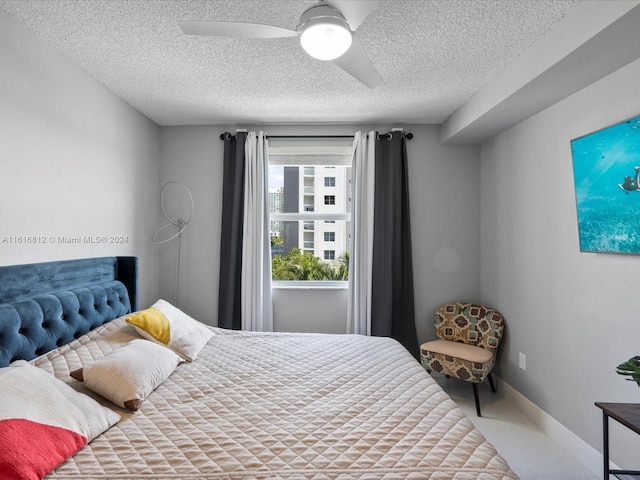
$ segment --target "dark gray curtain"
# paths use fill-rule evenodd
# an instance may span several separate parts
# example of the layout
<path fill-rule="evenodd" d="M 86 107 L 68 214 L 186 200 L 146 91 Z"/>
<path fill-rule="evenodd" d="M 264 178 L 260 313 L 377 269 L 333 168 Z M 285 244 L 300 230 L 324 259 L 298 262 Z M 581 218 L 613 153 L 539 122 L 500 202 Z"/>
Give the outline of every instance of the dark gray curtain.
<path fill-rule="evenodd" d="M 244 173 L 246 132 L 238 132 L 235 137 L 225 133 L 224 144 L 223 199 L 222 204 L 222 224 L 220 256 L 219 299 L 218 312 L 218 326 L 222 328 L 241 330 L 241 277 L 242 255 L 244 194 Z"/>
<path fill-rule="evenodd" d="M 374 221 L 371 323 L 371 335 L 392 337 L 397 340 L 419 360 L 419 351 L 416 331 L 410 226 L 406 145 L 402 131 L 379 135 L 376 144 Z"/>

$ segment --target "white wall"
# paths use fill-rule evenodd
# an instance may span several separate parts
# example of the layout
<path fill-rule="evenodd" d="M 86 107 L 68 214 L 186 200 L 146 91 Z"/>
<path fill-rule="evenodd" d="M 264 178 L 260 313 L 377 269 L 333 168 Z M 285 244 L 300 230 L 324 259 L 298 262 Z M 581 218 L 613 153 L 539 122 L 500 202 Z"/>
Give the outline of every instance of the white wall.
<path fill-rule="evenodd" d="M 334 289 L 276 288 L 272 290 L 274 311 L 274 330 L 282 332 L 327 333 L 346 333 L 346 318 L 348 295 L 348 289 Z"/>
<path fill-rule="evenodd" d="M 410 201 L 416 299 L 416 321 L 420 342 L 435 337 L 431 314 L 440 303 L 454 299 L 479 300 L 480 249 L 479 244 L 480 214 L 479 197 L 480 193 L 478 147 L 442 146 L 439 142 L 439 126 L 411 125 L 404 128 L 415 136 L 407 142 L 410 184 Z M 196 214 L 192 224 L 182 238 L 180 304 L 185 311 L 209 324 L 217 325 L 217 307 L 222 187 L 223 145 L 218 136 L 226 130 L 234 133 L 235 127 L 216 126 L 194 127 L 162 127 L 161 132 L 161 181 L 178 180 L 190 187 L 196 203 Z M 274 294 L 274 323 L 277 330 L 320 331 L 342 333 L 346 330 L 346 294 L 335 290 L 291 291 L 276 290 Z M 363 125 L 273 126 L 241 126 L 250 130 L 264 130 L 273 135 L 334 134 L 352 134 L 358 130 L 368 131 L 375 127 Z M 177 245 L 171 242 L 162 248 L 160 262 L 163 274 L 161 281 L 161 295 L 172 299 Z M 310 305 L 332 305 L 332 319 L 327 319 L 324 309 L 306 307 Z M 376 128 L 385 132 L 391 127 L 387 125 Z"/>
<path fill-rule="evenodd" d="M 638 278 L 640 256 L 580 253 L 579 247 L 570 140 L 640 113 L 640 98 L 637 94 L 640 62 L 635 62 L 488 141 L 481 147 L 481 259 L 481 297 L 501 310 L 507 322 L 508 336 L 499 366 L 500 374 L 506 381 L 556 419 L 596 448 L 601 448 L 601 412 L 593 402 L 639 402 L 640 388 L 633 382 L 627 382 L 615 373 L 615 367 L 630 357 L 640 354 L 640 326 Z M 637 437 L 613 425 L 613 461 L 625 467 L 637 466 Z M 527 355 L 527 371 L 518 369 L 518 352 Z"/>
<path fill-rule="evenodd" d="M 0 263 L 5 265 L 88 257 L 119 255 L 139 256 L 141 265 L 140 300 L 142 305 L 152 302 L 158 294 L 158 255 L 150 240 L 157 218 L 156 198 L 159 190 L 159 130 L 157 126 L 76 67 L 65 57 L 53 50 L 5 13 L 0 10 L 0 55 L 2 70 L 0 81 Z M 123 243 L 84 243 L 84 236 L 124 237 Z M 68 244 L 58 241 L 61 236 L 82 238 L 81 244 Z M 38 243 L 26 243 L 25 236 L 37 239 Z"/>

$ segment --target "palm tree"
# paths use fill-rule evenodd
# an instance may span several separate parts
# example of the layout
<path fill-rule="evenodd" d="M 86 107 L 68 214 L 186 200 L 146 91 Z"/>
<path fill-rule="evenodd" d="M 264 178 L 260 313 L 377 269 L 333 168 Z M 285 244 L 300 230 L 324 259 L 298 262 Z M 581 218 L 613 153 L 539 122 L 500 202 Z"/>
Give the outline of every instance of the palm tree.
<path fill-rule="evenodd" d="M 344 281 L 348 280 L 349 268 L 349 251 L 339 258 L 337 267 L 330 263 L 321 262 L 320 259 L 309 252 L 303 252 L 298 248 L 293 248 L 286 256 L 276 255 L 272 256 L 272 278 L 275 280 L 325 280 Z"/>
<path fill-rule="evenodd" d="M 319 259 L 307 251 L 303 253 L 299 248 L 292 248 L 285 257 L 278 255 L 274 255 L 272 259 L 272 278 L 275 280 L 312 280 L 317 279 L 317 273 L 319 266 Z"/>
<path fill-rule="evenodd" d="M 350 251 L 345 251 L 344 255 L 339 258 L 339 265 L 338 270 L 340 279 L 345 281 L 349 279 Z"/>

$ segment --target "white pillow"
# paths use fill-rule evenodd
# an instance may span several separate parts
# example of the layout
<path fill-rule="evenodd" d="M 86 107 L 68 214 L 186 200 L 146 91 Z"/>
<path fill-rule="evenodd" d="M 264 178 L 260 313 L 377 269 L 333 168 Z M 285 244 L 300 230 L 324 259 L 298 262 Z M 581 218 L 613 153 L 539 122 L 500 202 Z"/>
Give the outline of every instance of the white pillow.
<path fill-rule="evenodd" d="M 174 352 L 156 343 L 141 339 L 136 339 L 92 364 L 81 369 L 71 372 L 71 376 L 79 381 L 83 381 L 86 387 L 104 397 L 119 406 L 135 411 L 139 409 L 142 403 L 153 390 L 167 379 L 176 368 L 181 360 Z"/>
<path fill-rule="evenodd" d="M 0 369 L 0 455 L 0 478 L 42 478 L 52 470 L 94 438 L 109 428 L 120 420 L 120 415 L 103 406 L 87 395 L 77 392 L 71 387 L 47 372 L 30 364 L 19 365 L 16 361 L 12 366 Z"/>
<path fill-rule="evenodd" d="M 127 317 L 126 321 L 134 326 L 137 332 L 143 337 L 149 340 L 165 345 L 170 348 L 187 361 L 193 361 L 204 346 L 213 336 L 213 332 L 200 322 L 194 319 L 169 303 L 160 299 L 149 308 Z"/>

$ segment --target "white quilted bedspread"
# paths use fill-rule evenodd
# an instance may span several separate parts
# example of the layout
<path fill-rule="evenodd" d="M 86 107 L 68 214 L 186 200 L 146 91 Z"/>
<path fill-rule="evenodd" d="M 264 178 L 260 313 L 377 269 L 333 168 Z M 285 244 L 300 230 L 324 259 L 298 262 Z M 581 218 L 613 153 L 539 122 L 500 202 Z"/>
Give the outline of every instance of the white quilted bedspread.
<path fill-rule="evenodd" d="M 392 339 L 345 335 L 299 334 L 262 334 L 214 329 L 216 334 L 193 363 L 180 365 L 167 381 L 155 390 L 136 413 L 126 412 L 103 400 L 104 404 L 124 414 L 123 420 L 93 441 L 49 475 L 50 479 L 221 479 L 230 480 L 309 479 L 365 480 L 392 479 L 475 480 L 518 479 L 503 459 L 410 354 Z M 39 358 L 33 362 L 83 391 L 83 387 L 67 375 L 138 336 L 122 319 L 117 319 L 67 346 Z"/>

